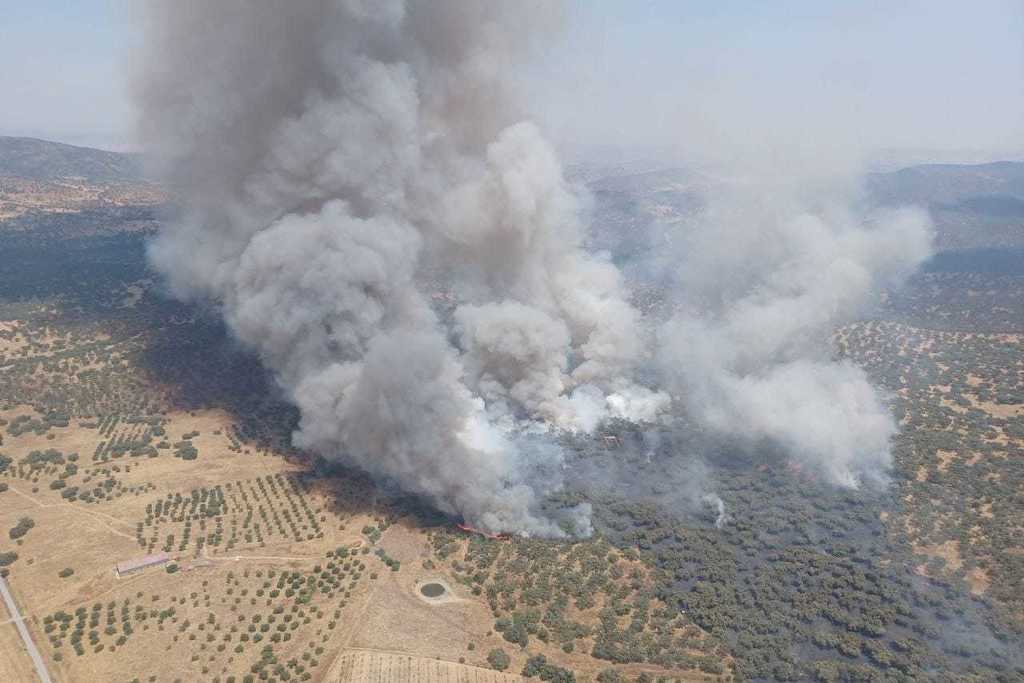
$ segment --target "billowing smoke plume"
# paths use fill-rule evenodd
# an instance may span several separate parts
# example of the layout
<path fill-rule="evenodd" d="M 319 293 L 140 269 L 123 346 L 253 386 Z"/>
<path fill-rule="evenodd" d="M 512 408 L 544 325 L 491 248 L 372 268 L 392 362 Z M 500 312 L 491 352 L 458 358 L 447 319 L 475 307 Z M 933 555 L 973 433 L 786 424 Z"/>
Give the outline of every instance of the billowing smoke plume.
<path fill-rule="evenodd" d="M 836 484 L 852 487 L 883 478 L 891 463 L 890 440 L 897 430 L 892 416 L 863 370 L 849 362 L 834 361 L 830 337 L 837 325 L 847 322 L 871 305 L 882 287 L 896 284 L 926 258 L 930 249 L 930 226 L 923 212 L 913 210 L 868 214 L 851 210 L 846 193 L 818 192 L 810 202 L 787 183 L 764 180 L 721 189 L 684 237 L 677 255 L 678 311 L 662 331 L 661 358 L 666 381 L 705 426 L 741 438 L 754 445 L 777 444 L 791 457 Z"/>
<path fill-rule="evenodd" d="M 626 301 L 617 269 L 583 252 L 577 206 L 552 151 L 533 125 L 520 121 L 510 85 L 518 57 L 560 22 L 559 4 L 543 0 L 430 0 L 294 0 L 287 2 L 168 0 L 151 3 L 146 18 L 148 49 L 138 88 L 144 137 L 168 163 L 167 175 L 188 201 L 187 215 L 152 244 L 151 257 L 178 296 L 218 301 L 235 336 L 258 351 L 302 415 L 295 443 L 356 465 L 488 530 L 558 535 L 561 527 L 538 512 L 542 497 L 560 486 L 561 453 L 524 424 L 588 428 L 607 415 L 651 416 L 668 398 L 627 380 L 646 349 L 637 313 Z M 585 534 L 589 524 L 583 509 L 568 521 Z"/>
<path fill-rule="evenodd" d="M 544 433 L 553 428 L 588 431 L 608 417 L 645 422 L 679 404 L 710 427 L 780 444 L 848 486 L 886 465 L 893 423 L 860 369 L 830 360 L 825 339 L 833 324 L 856 312 L 877 285 L 902 274 L 924 255 L 927 242 L 920 217 L 902 213 L 872 227 L 831 204 L 811 212 L 777 198 L 760 203 L 722 196 L 685 240 L 678 267 L 678 314 L 654 332 L 629 303 L 620 274 L 611 262 L 585 252 L 577 202 L 548 143 L 516 108 L 515 77 L 520 58 L 562 20 L 559 4 L 548 0 L 218 0 L 153 0 L 145 11 L 146 49 L 138 81 L 142 134 L 188 205 L 184 215 L 152 244 L 150 256 L 177 296 L 216 301 L 237 338 L 257 351 L 302 415 L 295 443 L 357 466 L 487 530 L 560 535 L 567 522 L 581 534 L 590 528 L 586 509 L 570 510 L 559 521 L 540 512 L 542 499 L 562 485 L 563 454 Z"/>

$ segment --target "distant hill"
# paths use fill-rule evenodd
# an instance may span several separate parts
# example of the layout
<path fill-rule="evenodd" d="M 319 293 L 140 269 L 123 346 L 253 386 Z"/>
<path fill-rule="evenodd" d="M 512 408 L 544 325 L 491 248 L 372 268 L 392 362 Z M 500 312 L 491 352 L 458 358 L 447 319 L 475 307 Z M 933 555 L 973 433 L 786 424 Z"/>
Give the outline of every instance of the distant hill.
<path fill-rule="evenodd" d="M 954 204 L 981 197 L 1014 198 L 1024 201 L 1024 162 L 1002 161 L 975 165 L 949 164 L 927 164 L 910 167 L 888 173 L 877 173 L 869 176 L 868 185 L 873 195 L 884 203 Z"/>
<path fill-rule="evenodd" d="M 1024 247 L 1024 162 L 1002 161 L 982 164 L 926 164 L 867 175 L 865 186 L 871 203 L 878 206 L 920 206 L 928 210 L 935 225 L 937 252 L 968 252 L 982 256 L 992 249 L 1013 249 L 1015 254 Z M 570 179 L 587 185 L 592 201 L 592 217 L 588 246 L 609 253 L 621 264 L 647 249 L 656 248 L 664 225 L 685 223 L 702 209 L 705 199 L 719 190 L 719 183 L 730 183 L 728 178 L 702 174 L 695 170 L 669 167 L 655 170 L 623 164 L 609 167 L 579 165 L 570 169 Z M 984 256 L 984 267 L 989 269 L 991 259 Z"/>
<path fill-rule="evenodd" d="M 119 153 L 29 138 L 0 136 L 0 235 L 43 236 L 62 238 L 154 230 L 157 212 L 168 202 L 168 195 L 161 185 L 147 181 L 143 176 L 141 158 L 137 155 Z"/>
<path fill-rule="evenodd" d="M 936 225 L 937 245 L 940 250 L 970 250 L 1024 246 L 1024 162 L 1003 161 L 976 165 L 930 164 L 915 166 L 888 173 L 879 173 L 869 176 L 867 186 L 873 198 L 883 205 L 917 204 L 928 208 Z"/>
<path fill-rule="evenodd" d="M 119 153 L 30 138 L 0 136 L 0 175 L 42 181 L 64 178 L 79 178 L 93 183 L 135 182 L 143 179 L 141 159 L 136 155 Z"/>

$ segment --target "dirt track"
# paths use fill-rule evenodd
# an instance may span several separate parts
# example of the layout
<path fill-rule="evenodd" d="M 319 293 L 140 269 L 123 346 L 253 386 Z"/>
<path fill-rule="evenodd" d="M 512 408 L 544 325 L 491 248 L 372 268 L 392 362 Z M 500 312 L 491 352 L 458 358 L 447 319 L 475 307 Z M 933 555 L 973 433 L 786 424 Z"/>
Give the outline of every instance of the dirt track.
<path fill-rule="evenodd" d="M 29 632 L 24 623 L 24 619 L 21 615 L 4 579 L 0 576 L 0 592 L 12 619 L 32 660 L 40 679 L 44 683 L 53 683 L 51 678 L 44 662 Z"/>

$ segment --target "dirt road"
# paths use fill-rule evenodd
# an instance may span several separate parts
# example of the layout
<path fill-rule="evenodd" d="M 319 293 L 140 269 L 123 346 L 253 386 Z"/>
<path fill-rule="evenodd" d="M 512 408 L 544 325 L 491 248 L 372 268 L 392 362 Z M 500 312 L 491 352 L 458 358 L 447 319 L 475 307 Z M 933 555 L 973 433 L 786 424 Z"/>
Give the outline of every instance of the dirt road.
<path fill-rule="evenodd" d="M 26 626 L 5 580 L 0 576 L 0 592 L 12 619 L 32 660 L 40 679 L 44 683 L 53 683 L 45 664 Z"/>

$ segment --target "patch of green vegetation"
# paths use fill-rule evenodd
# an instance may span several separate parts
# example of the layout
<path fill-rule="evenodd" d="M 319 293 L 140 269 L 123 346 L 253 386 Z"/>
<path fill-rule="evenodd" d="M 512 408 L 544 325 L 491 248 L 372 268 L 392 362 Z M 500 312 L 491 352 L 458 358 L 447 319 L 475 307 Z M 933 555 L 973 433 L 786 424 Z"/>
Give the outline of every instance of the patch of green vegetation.
<path fill-rule="evenodd" d="M 508 654 L 504 650 L 497 648 L 492 650 L 488 653 L 487 660 L 489 665 L 494 669 L 498 671 L 504 671 L 508 669 L 511 663 L 511 660 Z"/>
<path fill-rule="evenodd" d="M 619 663 L 650 663 L 673 669 L 699 668 L 699 659 L 691 652 L 706 652 L 708 656 L 721 661 L 728 653 L 716 643 L 705 638 L 699 629 L 682 614 L 662 603 L 656 589 L 661 582 L 656 571 L 601 539 L 573 543 L 517 538 L 504 541 L 472 536 L 463 547 L 457 534 L 440 529 L 431 536 L 435 562 L 445 562 L 457 581 L 486 599 L 495 617 L 494 628 L 506 641 L 526 650 L 532 642 L 551 643 L 572 652 L 592 638 L 594 645 L 586 647 L 591 656 Z"/>
<path fill-rule="evenodd" d="M 9 530 L 8 535 L 13 540 L 19 539 L 26 535 L 35 525 L 35 522 L 31 518 L 26 516 L 19 519 L 16 525 Z"/>
<path fill-rule="evenodd" d="M 152 552 L 162 538 L 164 552 L 194 550 L 197 557 L 206 546 L 230 549 L 242 546 L 263 547 L 268 539 L 287 538 L 299 542 L 322 538 L 324 531 L 319 514 L 321 510 L 314 507 L 308 494 L 308 486 L 298 477 L 279 474 L 195 489 L 185 493 L 170 493 L 146 505 L 146 517 L 136 523 L 136 538 L 141 546 Z"/>

